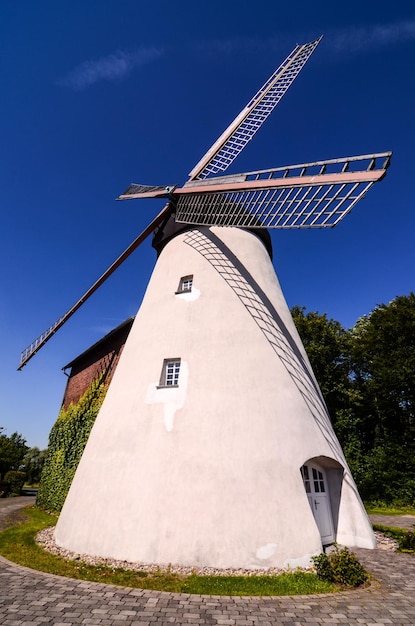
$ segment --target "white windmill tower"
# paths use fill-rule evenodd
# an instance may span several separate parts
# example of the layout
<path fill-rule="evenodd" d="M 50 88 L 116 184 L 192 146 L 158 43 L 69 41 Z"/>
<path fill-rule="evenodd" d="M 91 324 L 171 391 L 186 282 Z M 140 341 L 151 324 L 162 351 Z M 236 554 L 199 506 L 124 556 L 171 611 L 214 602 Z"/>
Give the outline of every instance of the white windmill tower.
<path fill-rule="evenodd" d="M 226 169 L 268 117 L 317 46 L 320 40 L 297 46 L 191 172 L 188 182 L 181 188 L 131 185 L 119 199 L 166 197 L 168 205 L 66 315 L 59 320 L 23 353 L 19 370 L 28 360 L 146 237 L 156 229 L 153 244 L 158 253 L 157 263 L 102 407 L 97 418 L 54 533 L 58 544 L 76 552 L 133 561 L 198 566 L 257 568 L 303 565 L 326 544 L 336 541 L 347 546 L 375 547 L 374 536 L 332 425 L 320 391 L 283 296 L 271 262 L 271 244 L 267 229 L 319 228 L 335 226 L 386 172 L 391 152 L 208 178 Z"/>

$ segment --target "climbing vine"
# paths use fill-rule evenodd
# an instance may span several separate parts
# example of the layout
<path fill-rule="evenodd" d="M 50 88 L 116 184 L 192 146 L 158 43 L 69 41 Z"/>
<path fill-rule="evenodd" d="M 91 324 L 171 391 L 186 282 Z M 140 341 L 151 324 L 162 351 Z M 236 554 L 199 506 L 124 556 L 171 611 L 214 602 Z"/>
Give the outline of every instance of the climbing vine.
<path fill-rule="evenodd" d="M 93 381 L 88 389 L 76 404 L 70 404 L 67 409 L 62 408 L 51 431 L 37 499 L 37 505 L 44 509 L 52 511 L 60 511 L 63 505 L 77 467 L 83 452 L 96 417 L 104 399 L 107 389 L 104 379 L 100 377 Z"/>

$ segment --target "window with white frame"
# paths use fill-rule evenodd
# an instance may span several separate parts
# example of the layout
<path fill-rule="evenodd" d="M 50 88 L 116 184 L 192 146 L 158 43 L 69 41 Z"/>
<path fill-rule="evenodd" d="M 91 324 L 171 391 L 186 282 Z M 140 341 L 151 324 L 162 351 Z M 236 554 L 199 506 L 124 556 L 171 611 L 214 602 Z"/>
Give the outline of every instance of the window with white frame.
<path fill-rule="evenodd" d="M 178 294 L 192 291 L 193 281 L 193 275 L 189 275 L 181 277 L 178 288 L 176 292 Z"/>
<path fill-rule="evenodd" d="M 180 357 L 173 359 L 165 359 L 163 365 L 162 373 L 159 386 L 162 387 L 178 386 L 181 361 Z"/>

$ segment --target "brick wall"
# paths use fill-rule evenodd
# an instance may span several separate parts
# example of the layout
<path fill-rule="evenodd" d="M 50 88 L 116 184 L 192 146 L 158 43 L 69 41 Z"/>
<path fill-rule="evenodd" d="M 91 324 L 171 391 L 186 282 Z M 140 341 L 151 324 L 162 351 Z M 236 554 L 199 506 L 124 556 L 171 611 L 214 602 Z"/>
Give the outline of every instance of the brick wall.
<path fill-rule="evenodd" d="M 89 387 L 92 382 L 99 375 L 103 374 L 107 383 L 109 383 L 114 373 L 127 338 L 133 322 L 132 317 L 91 347 L 65 367 L 64 370 L 71 368 L 66 387 L 62 405 L 66 409 L 71 402 L 76 403 Z"/>

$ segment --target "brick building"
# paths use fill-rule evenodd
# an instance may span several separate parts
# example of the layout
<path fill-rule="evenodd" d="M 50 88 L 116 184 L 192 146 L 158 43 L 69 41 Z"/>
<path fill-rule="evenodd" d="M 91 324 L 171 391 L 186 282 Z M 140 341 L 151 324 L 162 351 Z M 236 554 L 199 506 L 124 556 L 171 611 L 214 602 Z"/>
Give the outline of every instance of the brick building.
<path fill-rule="evenodd" d="M 71 402 L 76 403 L 89 387 L 93 380 L 103 373 L 106 382 L 110 382 L 114 373 L 127 338 L 135 317 L 131 317 L 115 328 L 84 352 L 62 368 L 64 372 L 68 377 L 62 405 L 66 409 Z M 70 369 L 70 374 L 66 371 Z"/>

